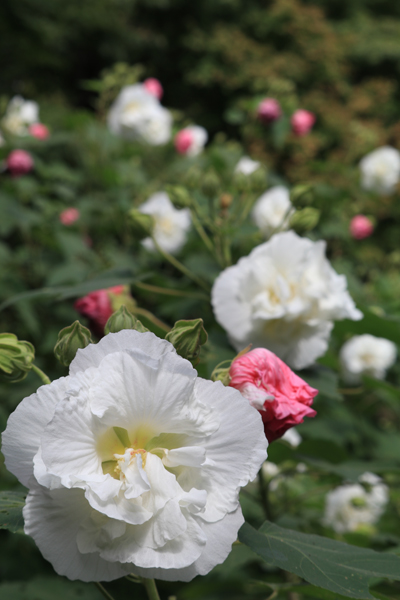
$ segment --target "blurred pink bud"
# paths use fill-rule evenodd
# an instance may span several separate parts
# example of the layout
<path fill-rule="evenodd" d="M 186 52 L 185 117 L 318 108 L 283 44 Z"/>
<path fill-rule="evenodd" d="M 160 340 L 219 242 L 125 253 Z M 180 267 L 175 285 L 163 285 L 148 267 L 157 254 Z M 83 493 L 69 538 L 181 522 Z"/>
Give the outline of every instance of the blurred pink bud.
<path fill-rule="evenodd" d="M 192 132 L 187 128 L 179 131 L 176 135 L 174 140 L 174 144 L 176 149 L 178 153 L 182 154 L 186 154 L 190 149 L 194 141 L 194 137 Z"/>
<path fill-rule="evenodd" d="M 145 88 L 148 92 L 156 97 L 160 100 L 162 98 L 164 91 L 162 86 L 159 80 L 155 78 L 147 78 L 143 83 L 143 84 Z"/>
<path fill-rule="evenodd" d="M 358 215 L 353 217 L 350 223 L 350 233 L 353 238 L 359 240 L 370 236 L 373 232 L 374 226 L 370 219 L 363 215 Z"/>
<path fill-rule="evenodd" d="M 231 380 L 229 385 L 239 390 L 252 406 L 260 412 L 264 426 L 265 434 L 269 442 L 279 438 L 290 428 L 304 421 L 304 417 L 314 417 L 317 412 L 310 407 L 318 391 L 310 386 L 293 372 L 287 365 L 272 352 L 264 348 L 257 348 L 235 359 L 232 363 L 229 373 Z"/>
<path fill-rule="evenodd" d="M 282 111 L 279 104 L 277 100 L 273 98 L 266 98 L 262 100 L 258 106 L 257 113 L 258 117 L 262 122 L 266 123 L 270 123 L 280 118 L 282 114 Z"/>
<path fill-rule="evenodd" d="M 314 124 L 316 120 L 315 114 L 303 109 L 299 109 L 292 115 L 291 120 L 292 130 L 295 135 L 300 136 L 306 135 L 310 131 Z"/>
<path fill-rule="evenodd" d="M 113 295 L 119 295 L 126 292 L 127 288 L 123 284 L 105 289 L 98 290 L 90 293 L 83 297 L 75 301 L 74 306 L 75 310 L 90 320 L 93 331 L 100 336 L 104 334 L 104 326 L 114 310 L 112 302 Z"/>
<path fill-rule="evenodd" d="M 29 133 L 34 137 L 40 140 L 44 140 L 48 138 L 50 134 L 47 126 L 41 123 L 35 123 L 29 126 Z"/>
<path fill-rule="evenodd" d="M 80 215 L 80 213 L 78 209 L 71 207 L 70 207 L 61 212 L 59 216 L 59 219 L 62 224 L 68 226 L 73 224 L 73 223 L 79 219 Z"/>
<path fill-rule="evenodd" d="M 32 156 L 24 150 L 17 149 L 12 151 L 8 156 L 6 160 L 6 165 L 10 172 L 14 176 L 20 176 L 25 174 L 29 172 L 33 169 L 34 163 Z"/>

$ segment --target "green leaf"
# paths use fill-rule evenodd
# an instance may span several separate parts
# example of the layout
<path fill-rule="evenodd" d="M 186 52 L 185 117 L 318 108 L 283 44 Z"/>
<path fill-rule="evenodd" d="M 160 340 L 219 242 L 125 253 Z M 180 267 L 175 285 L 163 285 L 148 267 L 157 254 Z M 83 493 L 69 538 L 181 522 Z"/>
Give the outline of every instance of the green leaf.
<path fill-rule="evenodd" d="M 342 396 L 338 391 L 338 376 L 332 369 L 318 365 L 314 368 L 309 370 L 300 371 L 299 376 L 306 381 L 309 385 L 318 390 L 321 395 L 337 400 L 342 400 Z"/>
<path fill-rule="evenodd" d="M 61 577 L 54 576 L 52 577 L 39 577 L 29 581 L 17 582 L 6 582 L 0 585 L 0 597 L 9 600 L 53 600 L 56 598 L 59 600 L 101 600 L 103 597 L 101 593 L 93 584 L 76 581 L 70 581 Z"/>
<path fill-rule="evenodd" d="M 375 473 L 386 473 L 384 472 L 400 473 L 400 468 L 399 464 L 379 461 L 370 461 L 366 462 L 360 461 L 348 461 L 338 464 L 333 464 L 329 462 L 311 457 L 303 454 L 298 454 L 299 458 L 303 461 L 313 466 L 322 471 L 335 474 L 345 479 L 352 481 L 357 481 L 360 475 L 368 471 Z"/>
<path fill-rule="evenodd" d="M 266 521 L 258 532 L 246 522 L 239 531 L 239 540 L 261 556 L 269 565 L 278 567 L 297 575 L 314 585 L 348 597 L 362 599 L 373 599 L 369 591 L 368 582 L 373 577 L 385 578 L 400 580 L 400 558 L 392 554 L 379 553 L 372 550 L 361 548 L 319 536 L 307 534 L 285 529 Z"/>
<path fill-rule="evenodd" d="M 22 512 L 25 502 L 26 492 L 21 492 L 4 491 L 0 493 L 0 529 L 8 529 L 15 533 L 19 532 L 19 533 L 23 532 L 24 521 L 23 520 Z"/>

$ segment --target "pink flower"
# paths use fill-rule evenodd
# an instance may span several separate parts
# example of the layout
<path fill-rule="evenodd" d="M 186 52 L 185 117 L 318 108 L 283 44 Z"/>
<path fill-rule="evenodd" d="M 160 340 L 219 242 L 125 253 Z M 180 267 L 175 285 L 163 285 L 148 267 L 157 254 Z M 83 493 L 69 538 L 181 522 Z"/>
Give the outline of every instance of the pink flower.
<path fill-rule="evenodd" d="M 270 123 L 280 118 L 282 114 L 282 111 L 279 104 L 277 100 L 273 98 L 266 98 L 262 100 L 258 106 L 257 113 L 258 117 L 262 122 L 266 123 Z"/>
<path fill-rule="evenodd" d="M 186 154 L 190 148 L 193 142 L 193 135 L 191 131 L 187 129 L 181 129 L 176 135 L 174 140 L 174 144 L 176 149 L 178 153 L 182 154 Z"/>
<path fill-rule="evenodd" d="M 12 175 L 16 177 L 23 175 L 29 172 L 33 169 L 34 163 L 32 156 L 24 150 L 17 149 L 12 151 L 7 157 L 6 162 L 7 167 Z"/>
<path fill-rule="evenodd" d="M 75 301 L 74 306 L 75 310 L 87 318 L 91 321 L 90 325 L 95 333 L 100 336 L 104 334 L 104 326 L 111 315 L 114 311 L 113 302 L 113 296 L 118 296 L 126 292 L 126 286 L 122 285 L 112 287 L 91 292 L 85 296 Z"/>
<path fill-rule="evenodd" d="M 178 153 L 194 157 L 201 153 L 208 139 L 208 133 L 203 127 L 196 125 L 191 125 L 179 131 L 175 136 L 174 143 L 176 149 Z"/>
<path fill-rule="evenodd" d="M 306 135 L 310 131 L 314 124 L 316 120 L 315 114 L 303 109 L 299 109 L 292 115 L 291 120 L 292 130 L 295 135 L 300 136 Z"/>
<path fill-rule="evenodd" d="M 162 86 L 159 80 L 155 78 L 147 78 L 143 83 L 143 85 L 148 92 L 153 95 L 160 100 L 162 98 L 164 91 Z"/>
<path fill-rule="evenodd" d="M 370 236 L 373 232 L 374 226 L 370 219 L 363 215 L 358 215 L 353 217 L 350 223 L 350 233 L 353 238 L 359 240 Z"/>
<path fill-rule="evenodd" d="M 31 125 L 30 125 L 28 130 L 31 135 L 36 138 L 40 140 L 44 140 L 48 138 L 50 134 L 47 126 L 41 123 L 35 123 Z"/>
<path fill-rule="evenodd" d="M 71 207 L 70 207 L 61 212 L 59 216 L 59 219 L 62 224 L 66 226 L 69 226 L 79 219 L 80 215 L 80 213 L 78 209 Z"/>
<path fill-rule="evenodd" d="M 264 348 L 257 348 L 235 359 L 232 363 L 229 373 L 231 380 L 229 385 L 239 390 L 252 406 L 260 412 L 264 425 L 265 434 L 269 442 L 279 438 L 290 428 L 302 422 L 306 416 L 313 418 L 317 412 L 310 407 L 319 390 L 314 389 L 298 376 L 281 360 L 272 352 Z"/>

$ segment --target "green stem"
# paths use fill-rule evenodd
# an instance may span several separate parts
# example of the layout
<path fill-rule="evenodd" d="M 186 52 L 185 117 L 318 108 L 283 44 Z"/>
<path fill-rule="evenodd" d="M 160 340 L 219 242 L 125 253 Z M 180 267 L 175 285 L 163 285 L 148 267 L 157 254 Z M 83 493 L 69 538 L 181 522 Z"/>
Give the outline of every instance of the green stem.
<path fill-rule="evenodd" d="M 160 600 L 160 596 L 159 596 L 155 581 L 154 579 L 147 579 L 143 578 L 142 582 L 146 590 L 149 600 Z"/>
<path fill-rule="evenodd" d="M 114 599 L 107 591 L 102 585 L 102 584 L 98 582 L 94 582 L 94 584 L 99 590 L 102 594 L 107 600 L 114 600 Z"/>
<path fill-rule="evenodd" d="M 194 274 L 181 263 L 174 257 L 166 251 L 162 249 L 155 239 L 154 236 L 152 239 L 157 249 L 164 258 L 173 265 L 176 269 L 180 270 L 183 274 L 189 278 L 202 288 L 209 293 L 209 289 L 208 285 Z"/>
<path fill-rule="evenodd" d="M 162 321 L 159 319 L 149 311 L 145 309 L 137 307 L 133 308 L 133 313 L 136 315 L 141 315 L 145 317 L 151 322 L 158 327 L 167 333 L 172 329 Z"/>
<path fill-rule="evenodd" d="M 212 255 L 214 256 L 215 252 L 215 250 L 212 242 L 200 222 L 197 216 L 193 210 L 192 212 L 192 221 L 197 231 L 203 242 Z"/>
<path fill-rule="evenodd" d="M 32 371 L 36 373 L 43 383 L 44 384 L 50 384 L 51 382 L 50 378 L 40 369 L 36 366 L 37 365 L 32 364 Z"/>
<path fill-rule="evenodd" d="M 209 297 L 201 293 L 191 292 L 186 291 L 182 290 L 178 290 L 156 286 L 149 284 L 138 282 L 132 284 L 139 288 L 149 292 L 161 294 L 174 296 L 183 297 L 193 298 L 201 300 L 209 300 Z"/>
<path fill-rule="evenodd" d="M 262 505 L 266 519 L 273 522 L 273 517 L 268 495 L 268 485 L 265 481 L 261 468 L 258 474 L 259 488 Z"/>

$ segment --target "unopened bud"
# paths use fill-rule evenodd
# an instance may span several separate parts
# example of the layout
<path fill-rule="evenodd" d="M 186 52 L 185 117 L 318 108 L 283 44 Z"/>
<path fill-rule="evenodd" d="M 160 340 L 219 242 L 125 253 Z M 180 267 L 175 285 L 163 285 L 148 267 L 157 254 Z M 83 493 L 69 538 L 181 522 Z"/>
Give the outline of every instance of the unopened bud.
<path fill-rule="evenodd" d="M 183 178 L 184 182 L 186 186 L 192 189 L 197 189 L 199 186 L 202 178 L 202 174 L 201 170 L 197 167 L 193 166 L 186 172 Z"/>
<path fill-rule="evenodd" d="M 179 355 L 188 360 L 194 365 L 195 365 L 199 362 L 201 346 L 207 342 L 208 336 L 203 325 L 203 321 L 200 317 L 199 319 L 189 320 L 181 320 L 177 321 L 172 329 L 164 338 L 173 345 Z"/>
<path fill-rule="evenodd" d="M 140 239 L 153 235 L 152 234 L 154 226 L 154 220 L 152 216 L 147 214 L 143 213 L 137 209 L 132 209 L 127 212 L 130 218 L 131 225 L 137 237 Z"/>
<path fill-rule="evenodd" d="M 303 205 L 312 204 L 314 200 L 314 189 L 312 184 L 300 184 L 293 187 L 290 192 L 290 199 L 293 205 Z"/>
<path fill-rule="evenodd" d="M 217 194 L 219 189 L 220 183 L 219 179 L 215 171 L 210 171 L 205 174 L 201 186 L 202 191 L 207 197 L 212 198 Z"/>
<path fill-rule="evenodd" d="M 259 193 L 265 191 L 267 184 L 267 170 L 262 166 L 261 166 L 248 176 L 250 188 L 253 193 Z"/>
<path fill-rule="evenodd" d="M 320 216 L 320 211 L 312 207 L 307 207 L 296 211 L 290 218 L 290 226 L 299 231 L 309 231 L 313 229 L 318 223 Z"/>
<path fill-rule="evenodd" d="M 112 333 L 116 333 L 125 329 L 129 329 L 134 330 L 141 332 L 145 332 L 149 331 L 132 313 L 127 310 L 126 306 L 122 305 L 118 310 L 111 315 L 106 324 L 104 330 L 105 334 Z"/>
<path fill-rule="evenodd" d="M 90 330 L 82 325 L 77 319 L 73 324 L 61 330 L 58 335 L 58 339 L 54 349 L 54 353 L 57 359 L 65 366 L 69 366 L 72 361 L 75 357 L 78 349 L 82 349 L 92 342 Z"/>
<path fill-rule="evenodd" d="M 31 369 L 33 361 L 35 357 L 35 350 L 33 345 L 26 341 L 19 341 L 15 335 L 10 333 L 2 333 L 0 336 L 0 377 L 3 381 L 16 382 L 23 380 Z"/>
<path fill-rule="evenodd" d="M 250 187 L 249 176 L 241 172 L 236 172 L 234 175 L 233 180 L 233 184 L 235 188 L 239 193 L 243 193 L 248 192 L 250 191 Z"/>
<path fill-rule="evenodd" d="M 186 208 L 192 206 L 192 200 L 187 190 L 183 186 L 173 185 L 166 185 L 165 188 L 171 201 L 175 207 L 180 208 Z"/>
<path fill-rule="evenodd" d="M 229 208 L 231 205 L 233 200 L 233 196 L 231 194 L 225 193 L 221 195 L 220 200 L 220 205 L 221 209 L 225 210 Z"/>

